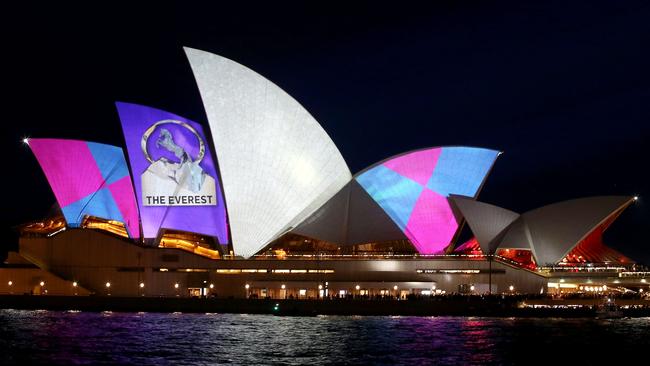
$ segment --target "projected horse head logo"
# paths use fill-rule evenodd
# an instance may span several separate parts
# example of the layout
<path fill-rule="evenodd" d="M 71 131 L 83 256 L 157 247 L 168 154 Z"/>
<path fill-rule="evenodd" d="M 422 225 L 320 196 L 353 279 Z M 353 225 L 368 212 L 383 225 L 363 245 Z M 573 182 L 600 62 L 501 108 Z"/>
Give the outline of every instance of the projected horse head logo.
<path fill-rule="evenodd" d="M 175 120 L 161 120 L 150 126 L 142 136 L 141 144 L 142 152 L 150 165 L 142 175 L 143 204 L 147 206 L 192 206 L 217 205 L 215 179 L 206 173 L 200 164 L 205 154 L 205 145 L 198 132 L 187 123 Z"/>

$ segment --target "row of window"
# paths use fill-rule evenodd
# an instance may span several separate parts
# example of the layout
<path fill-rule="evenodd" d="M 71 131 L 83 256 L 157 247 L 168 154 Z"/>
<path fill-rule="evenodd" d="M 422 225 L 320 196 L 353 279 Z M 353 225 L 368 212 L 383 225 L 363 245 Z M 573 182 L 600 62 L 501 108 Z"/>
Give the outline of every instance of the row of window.
<path fill-rule="evenodd" d="M 420 274 L 483 274 L 487 273 L 500 274 L 506 273 L 504 269 L 494 269 L 490 270 L 480 269 L 417 269 L 416 272 Z"/>
<path fill-rule="evenodd" d="M 221 274 L 230 274 L 253 273 L 267 273 L 290 274 L 330 274 L 335 272 L 331 269 L 215 269 L 216 273 Z M 206 273 L 210 271 L 209 269 L 185 268 L 155 268 L 154 272 L 201 272 Z M 121 268 L 117 271 L 124 272 L 142 272 L 145 270 L 141 267 L 133 267 L 131 268 Z"/>
<path fill-rule="evenodd" d="M 327 274 L 334 273 L 334 270 L 330 269 L 217 269 L 216 272 L 220 274 L 227 274 L 250 273 L 266 273 L 289 274 Z"/>

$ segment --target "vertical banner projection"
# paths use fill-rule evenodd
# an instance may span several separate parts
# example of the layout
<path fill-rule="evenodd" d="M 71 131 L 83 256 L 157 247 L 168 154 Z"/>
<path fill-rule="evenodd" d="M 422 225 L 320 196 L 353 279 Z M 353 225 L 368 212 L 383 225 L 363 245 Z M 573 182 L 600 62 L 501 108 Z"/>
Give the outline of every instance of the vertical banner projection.
<path fill-rule="evenodd" d="M 217 237 L 221 244 L 227 243 L 228 238 L 225 207 L 221 189 L 214 161 L 207 146 L 203 128 L 197 123 L 174 114 L 153 108 L 135 104 L 118 102 L 116 104 L 121 121 L 132 171 L 138 204 L 140 211 L 144 238 L 155 238 L 161 228 L 187 231 Z"/>
<path fill-rule="evenodd" d="M 132 183 L 122 149 L 115 146 L 83 141 L 59 139 L 29 139 L 29 145 L 42 168 L 53 191 L 68 225 L 74 227 L 80 226 L 87 215 L 124 223 L 129 235 L 134 238 L 139 238 L 138 215 Z"/>

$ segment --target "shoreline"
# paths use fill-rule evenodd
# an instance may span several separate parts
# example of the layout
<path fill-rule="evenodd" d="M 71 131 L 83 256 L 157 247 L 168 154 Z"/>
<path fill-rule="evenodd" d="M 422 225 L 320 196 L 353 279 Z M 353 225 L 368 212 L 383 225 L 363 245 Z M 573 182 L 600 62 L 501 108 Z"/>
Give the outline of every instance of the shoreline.
<path fill-rule="evenodd" d="M 58 296 L 0 295 L 0 308 L 4 309 L 65 311 L 72 310 L 101 312 L 105 311 L 128 312 L 159 312 L 264 314 L 286 316 L 347 315 L 374 316 L 469 316 L 492 317 L 519 317 L 524 318 L 539 317 L 582 318 L 597 318 L 596 305 L 602 303 L 602 299 L 557 300 L 541 299 L 499 298 L 487 299 L 478 298 L 424 299 L 405 300 L 337 299 L 328 300 L 266 299 L 185 298 L 153 297 L 140 297 Z M 650 317 L 650 300 L 617 300 L 622 317 Z"/>

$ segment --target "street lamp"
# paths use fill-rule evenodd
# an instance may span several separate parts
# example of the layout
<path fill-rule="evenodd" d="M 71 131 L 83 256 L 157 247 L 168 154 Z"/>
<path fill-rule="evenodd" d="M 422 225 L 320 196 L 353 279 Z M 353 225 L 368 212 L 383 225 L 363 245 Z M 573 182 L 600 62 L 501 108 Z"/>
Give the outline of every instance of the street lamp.
<path fill-rule="evenodd" d="M 247 284 L 245 284 L 246 294 L 246 298 L 250 297 L 249 296 L 249 290 L 250 286 L 247 282 Z"/>
<path fill-rule="evenodd" d="M 511 292 L 514 291 L 514 287 L 515 286 L 511 285 L 510 284 L 509 289 Z"/>

